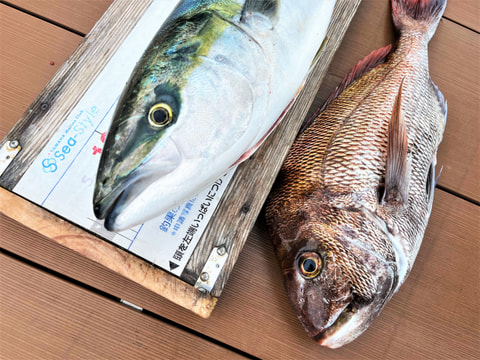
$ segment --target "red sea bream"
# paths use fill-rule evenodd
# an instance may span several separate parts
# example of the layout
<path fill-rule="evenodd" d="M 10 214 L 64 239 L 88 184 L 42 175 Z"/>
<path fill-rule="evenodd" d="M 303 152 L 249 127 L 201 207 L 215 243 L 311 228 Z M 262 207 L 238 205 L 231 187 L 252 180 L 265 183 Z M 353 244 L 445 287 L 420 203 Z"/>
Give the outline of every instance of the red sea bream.
<path fill-rule="evenodd" d="M 267 225 L 283 272 L 286 289 L 298 317 L 309 335 L 322 345 L 333 348 L 349 343 L 367 329 L 409 274 L 421 244 L 432 208 L 437 148 L 441 142 L 446 122 L 447 107 L 443 96 L 429 75 L 427 46 L 437 27 L 446 5 L 446 0 L 392 0 L 393 21 L 400 36 L 394 47 L 388 46 L 373 52 L 357 64 L 324 106 L 320 113 L 309 123 L 291 148 L 267 203 L 266 212 Z"/>

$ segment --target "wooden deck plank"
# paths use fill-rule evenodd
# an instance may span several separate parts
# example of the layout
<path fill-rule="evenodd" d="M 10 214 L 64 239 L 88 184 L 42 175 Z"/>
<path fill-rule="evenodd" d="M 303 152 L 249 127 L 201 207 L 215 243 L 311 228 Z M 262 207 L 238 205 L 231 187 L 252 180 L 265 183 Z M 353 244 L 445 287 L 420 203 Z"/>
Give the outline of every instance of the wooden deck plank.
<path fill-rule="evenodd" d="M 480 62 L 480 35 L 448 20 L 443 19 L 429 46 L 430 75 L 448 101 L 448 115 L 446 131 L 438 155 L 438 163 L 443 169 L 439 184 L 453 191 L 480 202 L 480 127 L 478 123 L 478 115 L 480 108 Z M 326 77 L 309 112 L 311 114 L 317 109 L 358 61 L 371 52 L 394 41 L 394 33 L 388 1 L 363 0 L 355 16 L 339 50 L 336 54 Z M 478 11 L 480 11 L 480 2 L 475 2 Z"/>
<path fill-rule="evenodd" d="M 478 290 L 479 280 L 477 261 L 479 254 L 479 235 L 476 227 L 480 219 L 480 207 L 441 191 L 437 190 L 432 217 L 420 252 L 410 277 L 369 330 L 352 344 L 333 352 L 320 347 L 308 338 L 292 311 L 282 284 L 281 276 L 271 244 L 261 223 L 257 223 L 248 240 L 226 287 L 211 317 L 207 320 L 202 319 L 110 271 L 82 258 L 75 253 L 56 244 L 9 219 L 0 218 L 5 239 L 1 239 L 0 247 L 142 307 L 244 351 L 263 358 L 278 359 L 325 355 L 334 359 L 355 358 L 411 359 L 421 354 L 424 359 L 452 358 L 461 355 L 461 359 L 474 359 L 480 356 L 480 326 Z"/>
<path fill-rule="evenodd" d="M 100 17 L 114 0 L 28 0 L 8 0 L 7 2 L 18 8 L 46 19 L 49 21 L 60 24 L 79 33 L 87 34 Z"/>
<path fill-rule="evenodd" d="M 52 359 L 147 358 L 207 359 L 216 358 L 240 359 L 244 357 L 223 347 L 116 302 L 84 289 L 4 255 L 0 253 L 0 282 L 1 286 L 0 299 L 0 349 L 1 357 L 7 359 L 31 359 L 35 358 Z"/>
<path fill-rule="evenodd" d="M 444 15 L 445 17 L 476 31 L 480 33 L 480 5 L 478 0 L 448 0 L 448 5 Z"/>
<path fill-rule="evenodd" d="M 0 110 L 0 135 L 2 139 L 8 131 L 33 101 L 51 78 L 81 42 L 82 37 L 35 18 L 0 3 Z"/>
<path fill-rule="evenodd" d="M 480 202 L 480 128 L 479 123 L 480 103 L 480 61 L 480 35 L 445 20 L 445 25 L 438 29 L 439 39 L 449 45 L 448 49 L 432 45 L 430 53 L 430 62 L 432 70 L 432 77 L 447 99 L 448 109 L 447 124 L 443 140 L 438 153 L 438 164 L 444 168 L 438 184 Z"/>

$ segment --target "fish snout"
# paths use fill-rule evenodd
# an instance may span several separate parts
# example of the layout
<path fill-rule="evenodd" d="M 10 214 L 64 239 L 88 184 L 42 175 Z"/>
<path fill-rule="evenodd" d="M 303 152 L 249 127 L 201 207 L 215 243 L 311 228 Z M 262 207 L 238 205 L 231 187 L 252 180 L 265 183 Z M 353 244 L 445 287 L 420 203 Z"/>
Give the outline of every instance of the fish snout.
<path fill-rule="evenodd" d="M 138 223 L 132 223 L 121 220 L 126 212 L 134 212 L 137 210 L 129 208 L 135 205 L 136 199 L 142 197 L 142 199 L 149 198 L 148 194 L 145 194 L 152 185 L 177 169 L 182 161 L 182 155 L 172 139 L 168 138 L 164 142 L 160 148 L 152 150 L 150 154 L 138 165 L 127 171 L 125 163 L 130 159 L 124 159 L 108 169 L 100 169 L 97 175 L 97 180 L 95 188 L 93 204 L 95 216 L 99 219 L 105 219 L 105 227 L 109 230 L 123 230 L 129 227 L 139 224 L 149 219 L 143 219 L 137 220 Z M 138 215 L 133 218 L 137 219 Z"/>
<path fill-rule="evenodd" d="M 381 312 L 384 306 L 392 295 L 392 291 L 395 280 L 392 270 L 386 262 L 378 267 L 376 273 L 371 275 L 375 277 L 377 286 L 371 298 L 366 299 L 354 293 L 351 301 L 342 308 L 338 308 L 332 315 L 328 325 L 314 336 L 315 341 L 321 345 L 331 348 L 338 348 L 351 342 L 363 333 L 377 317 Z"/>
<path fill-rule="evenodd" d="M 285 285 L 293 307 L 298 318 L 309 336 L 317 341 L 331 326 L 335 321 L 346 309 L 350 309 L 354 300 L 354 296 L 351 290 L 351 284 L 338 277 L 339 273 L 333 273 L 336 277 L 336 286 L 332 286 L 329 282 L 332 277 L 332 273 L 326 269 L 315 278 L 306 278 L 296 269 L 292 269 L 287 273 L 284 269 L 285 278 Z"/>

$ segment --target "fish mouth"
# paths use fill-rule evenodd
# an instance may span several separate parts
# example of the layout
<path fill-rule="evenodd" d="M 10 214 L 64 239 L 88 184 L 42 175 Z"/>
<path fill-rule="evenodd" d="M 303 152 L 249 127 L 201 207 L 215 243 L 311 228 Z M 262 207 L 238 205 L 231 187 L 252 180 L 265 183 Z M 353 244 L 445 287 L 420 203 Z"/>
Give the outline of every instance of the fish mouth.
<path fill-rule="evenodd" d="M 142 175 L 132 174 L 121 181 L 118 182 L 116 187 L 111 191 L 107 193 L 102 197 L 96 197 L 94 204 L 94 214 L 99 219 L 105 219 L 104 226 L 108 231 L 116 231 L 123 230 L 116 225 L 117 219 L 123 211 L 130 203 L 132 199 L 133 199 L 141 193 L 150 185 L 155 181 L 156 177 L 152 174 L 144 174 Z"/>
<path fill-rule="evenodd" d="M 130 211 L 129 207 L 135 206 L 134 202 L 151 186 L 154 186 L 156 182 L 178 169 L 182 159 L 181 153 L 173 141 L 167 141 L 167 146 L 159 153 L 154 153 L 143 163 L 137 168 L 125 176 L 121 176 L 117 178 L 108 171 L 103 171 L 97 180 L 94 197 L 93 208 L 95 216 L 99 219 L 105 219 L 104 226 L 108 231 L 121 231 L 141 223 L 135 223 L 136 219 L 129 219 L 134 211 Z M 131 215 L 124 215 L 128 212 Z"/>
<path fill-rule="evenodd" d="M 332 324 L 320 331 L 311 337 L 319 344 L 331 348 L 338 348 L 352 341 L 363 332 L 354 325 L 358 324 L 357 319 L 362 316 L 362 311 L 354 307 L 352 303 L 348 303 L 340 313 Z"/>

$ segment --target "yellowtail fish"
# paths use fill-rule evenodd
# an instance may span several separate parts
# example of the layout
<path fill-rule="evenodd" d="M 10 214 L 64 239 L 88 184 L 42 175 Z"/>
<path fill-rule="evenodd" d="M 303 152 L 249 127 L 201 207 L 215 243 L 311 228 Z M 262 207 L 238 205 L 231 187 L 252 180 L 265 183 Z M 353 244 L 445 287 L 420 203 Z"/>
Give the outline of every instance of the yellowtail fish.
<path fill-rule="evenodd" d="M 248 158 L 273 129 L 300 89 L 323 41 L 335 5 L 335 0 L 195 0 L 185 0 L 180 3 L 160 29 L 137 65 L 120 99 L 108 134 L 98 170 L 94 196 L 94 213 L 100 219 L 105 219 L 105 227 L 110 230 L 122 230 L 144 222 L 193 197 L 221 176 L 231 167 Z"/>
<path fill-rule="evenodd" d="M 267 224 L 282 270 L 287 291 L 297 315 L 309 335 L 322 345 L 333 348 L 349 343 L 365 331 L 405 280 L 412 267 L 422 241 L 432 207 L 435 178 L 436 153 L 442 138 L 446 122 L 447 107 L 443 96 L 429 76 L 427 46 L 434 33 L 446 6 L 446 0 L 391 0 L 393 20 L 400 36 L 394 48 L 390 46 L 375 51 L 358 63 L 328 100 L 319 114 L 308 124 L 292 146 L 267 203 L 266 214 Z"/>

